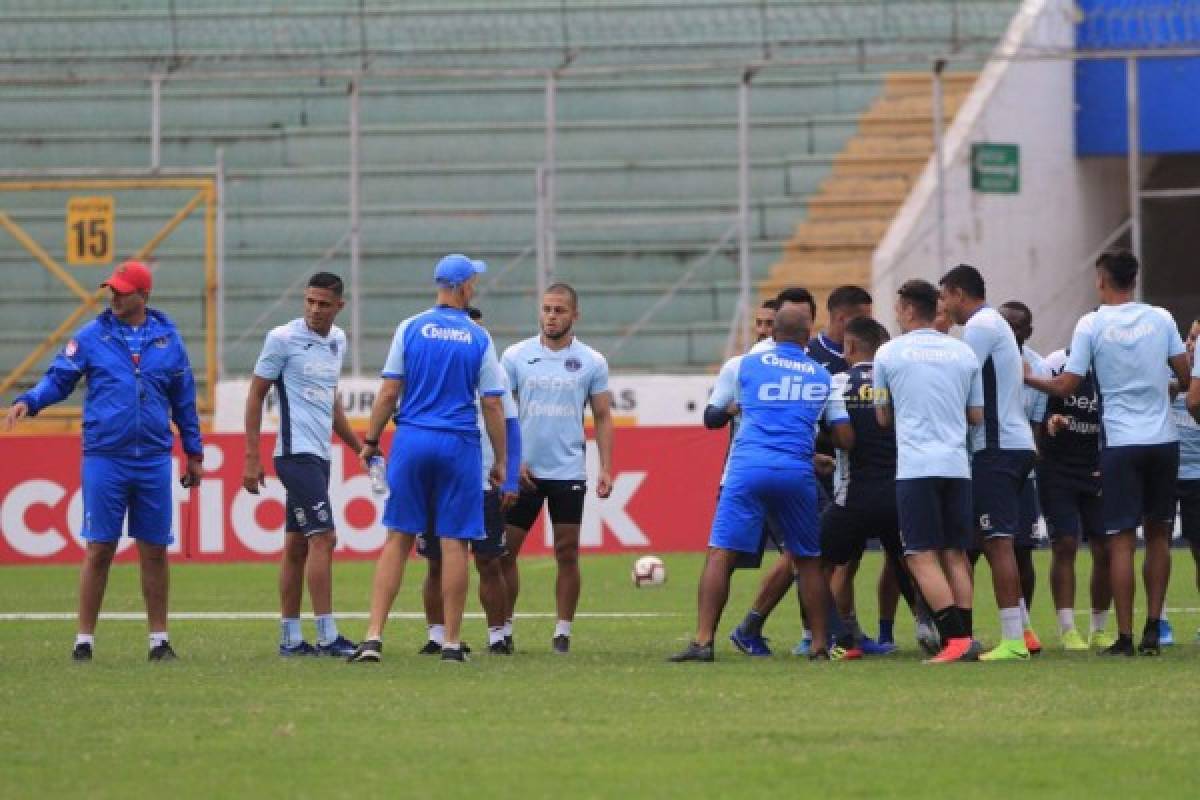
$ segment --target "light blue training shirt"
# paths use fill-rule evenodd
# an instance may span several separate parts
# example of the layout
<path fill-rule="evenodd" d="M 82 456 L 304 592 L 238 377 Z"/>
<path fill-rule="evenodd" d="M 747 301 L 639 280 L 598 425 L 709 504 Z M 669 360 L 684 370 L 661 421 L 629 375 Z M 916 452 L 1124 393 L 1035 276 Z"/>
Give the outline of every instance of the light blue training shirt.
<path fill-rule="evenodd" d="M 971 428 L 971 442 L 974 453 L 984 449 L 1022 450 L 1034 450 L 1034 442 L 1025 405 L 1024 364 L 1010 325 L 997 311 L 989 306 L 982 306 L 972 315 L 963 328 L 963 340 L 973 351 L 980 367 L 983 390 L 984 423 Z"/>
<path fill-rule="evenodd" d="M 267 334 L 263 348 L 254 369 L 254 375 L 273 382 L 279 406 L 280 428 L 275 447 L 274 455 L 312 454 L 327 460 L 331 459 L 331 434 L 337 385 L 346 350 L 346 336 L 338 326 L 332 326 L 328 335 L 324 337 L 310 329 L 302 317 L 273 329 Z"/>

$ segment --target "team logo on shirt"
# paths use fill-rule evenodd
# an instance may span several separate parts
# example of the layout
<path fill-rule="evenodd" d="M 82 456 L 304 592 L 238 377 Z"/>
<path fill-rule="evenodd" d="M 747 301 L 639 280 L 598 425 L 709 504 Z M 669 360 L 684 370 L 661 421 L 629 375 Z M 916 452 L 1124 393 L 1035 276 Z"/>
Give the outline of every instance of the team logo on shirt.
<path fill-rule="evenodd" d="M 444 327 L 431 322 L 422 326 L 420 330 L 421 335 L 425 338 L 456 342 L 469 344 L 473 341 L 470 332 L 464 329 Z"/>
<path fill-rule="evenodd" d="M 293 508 L 296 523 L 298 526 L 303 527 L 307 524 L 307 518 L 303 508 L 299 507 Z"/>
<path fill-rule="evenodd" d="M 578 372 L 582 367 L 582 363 L 578 358 L 571 356 L 566 359 L 564 363 L 564 368 L 569 372 Z"/>

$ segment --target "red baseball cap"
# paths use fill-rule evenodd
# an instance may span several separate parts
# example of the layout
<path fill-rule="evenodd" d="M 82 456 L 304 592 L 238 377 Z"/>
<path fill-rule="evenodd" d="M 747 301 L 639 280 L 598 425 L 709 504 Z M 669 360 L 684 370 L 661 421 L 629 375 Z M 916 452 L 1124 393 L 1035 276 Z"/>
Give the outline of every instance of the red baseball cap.
<path fill-rule="evenodd" d="M 149 268 L 141 262 L 134 260 L 129 260 L 120 264 L 113 273 L 101 286 L 108 287 L 121 294 L 127 294 L 139 291 L 150 291 L 153 283 L 152 274 Z"/>

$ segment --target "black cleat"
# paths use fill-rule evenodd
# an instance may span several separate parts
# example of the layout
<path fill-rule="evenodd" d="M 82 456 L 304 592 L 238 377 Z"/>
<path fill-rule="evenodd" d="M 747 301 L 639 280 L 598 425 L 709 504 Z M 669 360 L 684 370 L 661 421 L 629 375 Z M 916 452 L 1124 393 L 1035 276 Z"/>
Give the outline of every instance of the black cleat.
<path fill-rule="evenodd" d="M 509 654 L 515 653 L 515 643 L 512 635 L 506 635 L 504 638 Z"/>
<path fill-rule="evenodd" d="M 75 662 L 90 662 L 93 657 L 93 647 L 90 643 L 83 642 L 75 644 L 72 654 L 72 660 Z"/>
<path fill-rule="evenodd" d="M 383 646 L 381 641 L 376 639 L 369 639 L 364 641 L 358 646 L 353 654 L 347 657 L 347 663 L 380 663 L 381 657 Z"/>
<path fill-rule="evenodd" d="M 512 654 L 508 647 L 507 643 L 503 640 L 500 640 L 489 645 L 488 653 L 492 655 L 510 655 Z"/>
<path fill-rule="evenodd" d="M 460 648 L 464 655 L 471 655 L 472 651 L 471 647 L 463 640 L 460 644 Z"/>
<path fill-rule="evenodd" d="M 1127 636 L 1118 636 L 1117 641 L 1109 647 L 1099 651 L 1097 655 L 1104 656 L 1123 656 L 1134 657 L 1135 653 L 1131 637 Z"/>
<path fill-rule="evenodd" d="M 463 645 L 458 648 L 449 648 L 443 647 L 441 654 L 441 660 L 444 664 L 446 662 L 457 663 L 464 663 L 469 660 L 467 656 L 468 652 Z"/>
<path fill-rule="evenodd" d="M 710 663 L 714 661 L 714 652 L 712 644 L 702 645 L 692 641 L 685 650 L 667 659 L 670 663 L 701 662 Z"/>
<path fill-rule="evenodd" d="M 148 660 L 152 662 L 164 662 L 177 660 L 177 656 L 168 642 L 164 641 L 151 649 L 148 655 Z"/>
<path fill-rule="evenodd" d="M 565 654 L 569 653 L 570 647 L 570 637 L 566 635 L 556 635 L 552 641 L 552 647 L 554 652 L 560 654 Z"/>
<path fill-rule="evenodd" d="M 1161 654 L 1160 638 L 1159 634 L 1160 628 L 1158 620 L 1147 622 L 1137 649 L 1138 655 L 1149 656 L 1157 656 Z"/>
<path fill-rule="evenodd" d="M 442 651 L 442 646 L 433 640 L 429 640 L 418 652 L 419 655 L 439 655 Z"/>

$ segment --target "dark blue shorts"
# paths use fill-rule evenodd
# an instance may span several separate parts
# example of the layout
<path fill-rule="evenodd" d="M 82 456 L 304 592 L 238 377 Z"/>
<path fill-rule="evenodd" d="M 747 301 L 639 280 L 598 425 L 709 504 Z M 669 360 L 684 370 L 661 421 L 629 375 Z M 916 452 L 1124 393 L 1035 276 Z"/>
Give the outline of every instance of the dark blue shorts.
<path fill-rule="evenodd" d="M 709 547 L 754 554 L 759 548 L 764 521 L 768 520 L 783 539 L 786 550 L 794 556 L 815 557 L 820 554 L 816 480 L 810 469 L 755 468 L 731 471 L 722 489 L 711 531 Z"/>
<path fill-rule="evenodd" d="M 485 539 L 483 516 L 482 452 L 478 434 L 473 432 L 431 430 L 410 426 L 399 426 L 393 438 L 392 453 L 388 463 L 389 494 L 384 510 L 383 525 L 390 530 L 415 536 L 425 531 L 430 518 L 436 520 L 435 534 L 442 538 Z"/>
<path fill-rule="evenodd" d="M 1036 484 L 1049 538 L 1053 541 L 1067 536 L 1085 541 L 1101 536 L 1105 533 L 1101 481 L 1099 477 L 1086 474 L 1075 474 L 1059 469 L 1039 467 Z"/>
<path fill-rule="evenodd" d="M 896 481 L 896 498 L 900 527 L 900 532 L 905 554 L 942 550 L 967 550 L 972 537 L 972 481 L 967 479 L 930 477 Z"/>
<path fill-rule="evenodd" d="M 1038 544 L 1035 534 L 1038 519 L 1041 513 L 1035 477 L 1029 477 L 1026 481 L 1020 496 L 1019 523 L 1016 535 L 1014 539 L 1014 546 L 1020 548 L 1035 549 Z"/>
<path fill-rule="evenodd" d="M 1101 468 L 1103 488 L 1104 523 L 1108 533 L 1137 529 L 1146 518 L 1152 521 L 1173 521 L 1175 515 L 1179 452 L 1178 441 L 1164 444 L 1105 447 L 1101 455 Z"/>
<path fill-rule="evenodd" d="M 84 454 L 82 462 L 82 482 L 84 513 L 82 537 L 89 542 L 117 542 L 121 535 L 128 514 L 128 533 L 132 538 L 154 545 L 166 546 L 174 542 L 172 531 L 172 459 L 170 454 L 137 458 L 92 454 Z"/>
<path fill-rule="evenodd" d="M 821 551 L 823 559 L 835 565 L 844 565 L 861 558 L 870 539 L 878 539 L 885 550 L 898 556 L 901 551 L 895 480 L 864 483 L 852 483 L 841 503 L 836 501 L 828 505 L 821 514 Z"/>
<path fill-rule="evenodd" d="M 1200 480 L 1178 480 L 1176 486 L 1182 538 L 1193 546 L 1200 546 Z"/>
<path fill-rule="evenodd" d="M 327 532 L 335 528 L 328 488 L 330 476 L 330 462 L 313 454 L 295 454 L 274 457 L 275 471 L 286 491 L 286 532 L 308 535 Z"/>
<path fill-rule="evenodd" d="M 1021 524 L 1021 496 L 1034 465 L 1035 452 L 1031 450 L 1007 450 L 988 448 L 975 453 L 972 459 L 973 504 L 976 528 L 981 532 L 984 538 L 999 536 L 1013 537 L 1019 532 Z"/>
<path fill-rule="evenodd" d="M 483 514 L 486 538 L 470 542 L 472 552 L 477 556 L 491 558 L 503 555 L 507 552 L 504 519 L 500 509 L 500 493 L 496 490 L 492 489 L 484 491 L 484 503 Z M 440 539 L 432 531 L 436 529 L 436 524 L 431 520 L 425 531 L 417 536 L 416 545 L 418 554 L 429 560 L 438 561 L 442 558 Z"/>

